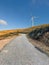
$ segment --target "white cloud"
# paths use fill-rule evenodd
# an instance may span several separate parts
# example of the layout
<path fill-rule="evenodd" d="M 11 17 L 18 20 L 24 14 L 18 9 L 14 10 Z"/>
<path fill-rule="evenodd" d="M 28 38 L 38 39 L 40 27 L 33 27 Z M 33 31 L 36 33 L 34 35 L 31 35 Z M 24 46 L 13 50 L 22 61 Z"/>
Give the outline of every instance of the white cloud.
<path fill-rule="evenodd" d="M 4 20 L 0 20 L 0 24 L 3 25 L 8 25 L 6 21 Z"/>

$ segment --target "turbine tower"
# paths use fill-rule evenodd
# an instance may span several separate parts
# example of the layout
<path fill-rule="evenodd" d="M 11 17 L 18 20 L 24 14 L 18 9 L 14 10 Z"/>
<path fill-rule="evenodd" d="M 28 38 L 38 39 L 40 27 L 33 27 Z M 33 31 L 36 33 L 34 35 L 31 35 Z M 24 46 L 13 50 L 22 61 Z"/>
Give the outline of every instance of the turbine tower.
<path fill-rule="evenodd" d="M 34 21 L 35 23 L 34 19 L 39 18 L 35 16 L 32 16 L 31 21 L 33 27 L 34 25 Z"/>

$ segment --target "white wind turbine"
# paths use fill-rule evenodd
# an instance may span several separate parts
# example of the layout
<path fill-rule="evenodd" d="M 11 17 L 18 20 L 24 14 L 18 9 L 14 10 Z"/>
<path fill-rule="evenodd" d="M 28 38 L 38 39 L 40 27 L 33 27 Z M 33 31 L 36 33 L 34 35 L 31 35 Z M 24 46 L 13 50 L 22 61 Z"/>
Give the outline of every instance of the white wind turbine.
<path fill-rule="evenodd" d="M 34 26 L 34 22 L 36 21 L 33 20 L 40 17 L 32 16 L 31 20 L 32 26 Z"/>

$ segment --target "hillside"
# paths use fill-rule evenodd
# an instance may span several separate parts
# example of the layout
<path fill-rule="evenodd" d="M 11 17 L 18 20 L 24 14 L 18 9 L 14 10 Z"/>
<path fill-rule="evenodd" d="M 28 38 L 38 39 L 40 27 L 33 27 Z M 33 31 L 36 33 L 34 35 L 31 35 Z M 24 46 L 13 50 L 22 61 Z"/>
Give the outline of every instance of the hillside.
<path fill-rule="evenodd" d="M 43 25 L 39 26 L 41 27 L 37 27 L 29 33 L 29 36 L 34 39 L 40 41 L 44 42 L 47 46 L 48 46 L 49 44 L 48 45 L 46 44 L 49 43 L 49 29 L 49 25 L 45 25 L 47 26 Z"/>
<path fill-rule="evenodd" d="M 45 25 L 38 26 L 30 27 L 30 28 L 18 29 L 8 30 L 0 31 L 0 40 L 1 38 L 1 37 L 5 36 L 6 37 L 12 35 L 17 35 L 19 33 L 24 33 L 28 34 L 29 32 L 29 36 L 33 37 L 32 36 L 33 31 L 36 32 L 34 31 L 42 28 L 44 29 L 45 27 L 49 27 L 49 24 L 45 24 Z M 35 36 L 34 35 L 34 37 L 35 37 Z"/>
<path fill-rule="evenodd" d="M 4 39 L 8 37 L 15 36 L 16 35 L 17 37 L 18 33 L 17 30 L 3 30 L 5 31 L 0 31 L 0 40 Z"/>
<path fill-rule="evenodd" d="M 38 26 L 37 26 L 33 29 L 32 30 L 28 35 L 32 40 L 36 41 L 35 46 L 36 46 L 47 52 L 49 55 L 49 24 L 44 25 Z"/>

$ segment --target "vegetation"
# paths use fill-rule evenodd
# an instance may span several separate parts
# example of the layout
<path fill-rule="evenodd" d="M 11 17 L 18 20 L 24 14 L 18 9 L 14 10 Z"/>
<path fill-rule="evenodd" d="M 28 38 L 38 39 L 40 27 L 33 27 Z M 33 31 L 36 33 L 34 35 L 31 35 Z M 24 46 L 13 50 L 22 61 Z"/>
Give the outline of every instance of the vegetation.
<path fill-rule="evenodd" d="M 38 40 L 41 36 L 47 32 L 49 32 L 49 26 L 47 27 L 43 27 L 45 28 L 40 27 L 42 28 L 37 28 L 29 33 L 29 36 L 33 38 Z"/>
<path fill-rule="evenodd" d="M 49 26 L 46 25 L 47 26 L 43 25 L 37 28 L 37 27 L 29 33 L 29 35 L 32 38 L 37 40 L 43 40 L 43 42 L 45 42 L 49 44 Z M 42 38 L 44 38 L 42 39 Z M 45 39 L 45 40 L 44 40 Z"/>
<path fill-rule="evenodd" d="M 4 39 L 8 37 L 14 36 L 17 35 L 15 36 L 19 35 L 18 31 L 10 30 L 6 30 L 8 31 L 1 31 L 0 34 L 0 40 Z"/>
<path fill-rule="evenodd" d="M 28 36 L 32 39 L 33 43 L 32 44 L 36 46 L 34 47 L 36 47 L 43 50 L 45 52 L 49 55 L 49 24 L 45 24 L 47 25 L 35 26 L 33 30 L 32 28 L 32 31 L 28 33 Z M 33 42 L 33 40 L 34 40 L 34 41 Z"/>

